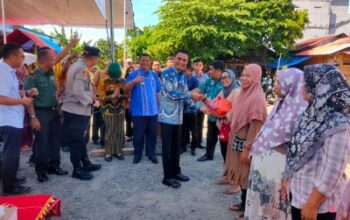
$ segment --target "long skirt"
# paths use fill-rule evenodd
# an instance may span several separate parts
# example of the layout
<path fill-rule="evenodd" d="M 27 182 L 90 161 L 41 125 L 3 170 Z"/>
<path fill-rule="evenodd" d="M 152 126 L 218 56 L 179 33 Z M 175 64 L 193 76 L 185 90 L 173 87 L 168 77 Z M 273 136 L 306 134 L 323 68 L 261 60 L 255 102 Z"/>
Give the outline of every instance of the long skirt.
<path fill-rule="evenodd" d="M 103 113 L 103 117 L 105 124 L 106 128 L 105 139 L 105 151 L 106 155 L 118 155 L 122 154 L 122 147 L 123 147 L 125 143 L 124 120 L 125 114 L 124 110 L 117 111 L 115 110 L 111 110 Z"/>
<path fill-rule="evenodd" d="M 282 199 L 280 192 L 283 172 L 286 164 L 286 156 L 274 150 L 268 150 L 260 154 L 252 156 L 251 168 L 249 178 L 245 212 L 245 218 L 251 220 L 260 220 L 264 219 L 275 220 L 291 220 L 291 215 L 290 202 L 288 198 Z"/>

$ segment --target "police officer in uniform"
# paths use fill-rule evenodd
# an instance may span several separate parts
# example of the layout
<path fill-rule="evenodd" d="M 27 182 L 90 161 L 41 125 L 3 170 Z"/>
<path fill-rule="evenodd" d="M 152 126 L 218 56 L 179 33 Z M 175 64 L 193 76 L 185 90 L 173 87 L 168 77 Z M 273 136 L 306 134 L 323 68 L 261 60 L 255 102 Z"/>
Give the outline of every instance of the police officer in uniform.
<path fill-rule="evenodd" d="M 67 171 L 60 168 L 60 138 L 59 125 L 60 117 L 58 109 L 58 101 L 56 97 L 56 82 L 54 73 L 52 69 L 54 60 L 54 58 L 50 49 L 45 48 L 38 51 L 38 60 L 39 66 L 33 73 L 26 77 L 24 85 L 26 91 L 28 89 L 37 88 L 39 94 L 33 99 L 35 114 L 31 114 L 32 126 L 35 132 L 36 143 L 34 155 L 36 163 L 35 166 L 38 182 L 43 182 L 48 181 L 47 172 L 48 174 L 67 175 Z"/>
<path fill-rule="evenodd" d="M 98 104 L 94 106 L 94 102 L 98 103 L 93 93 L 89 70 L 98 63 L 99 55 L 99 49 L 95 48 L 96 47 L 85 46 L 81 59 L 71 65 L 67 73 L 67 83 L 62 107 L 64 118 L 65 137 L 66 137 L 70 147 L 70 158 L 73 165 L 73 172 L 72 177 L 82 180 L 89 180 L 93 178 L 92 172 L 100 169 L 102 165 L 90 163 L 87 153 L 85 136 L 91 114 L 91 106 L 98 107 Z"/>

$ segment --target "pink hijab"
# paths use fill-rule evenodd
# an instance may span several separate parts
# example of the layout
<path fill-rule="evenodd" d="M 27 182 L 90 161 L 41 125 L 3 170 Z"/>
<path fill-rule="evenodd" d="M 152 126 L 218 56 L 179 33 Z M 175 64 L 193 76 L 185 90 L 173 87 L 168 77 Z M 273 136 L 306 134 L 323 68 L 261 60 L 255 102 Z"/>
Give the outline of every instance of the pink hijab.
<path fill-rule="evenodd" d="M 244 67 L 244 71 L 250 74 L 253 81 L 249 88 L 245 89 L 242 88 L 239 96 L 238 96 L 236 104 L 234 108 L 233 113 L 231 127 L 234 132 L 237 132 L 245 126 L 249 124 L 253 120 L 257 120 L 263 122 L 266 120 L 267 115 L 267 111 L 265 97 L 263 90 L 260 84 L 261 79 L 262 75 L 262 71 L 260 66 L 256 64 L 249 64 Z"/>

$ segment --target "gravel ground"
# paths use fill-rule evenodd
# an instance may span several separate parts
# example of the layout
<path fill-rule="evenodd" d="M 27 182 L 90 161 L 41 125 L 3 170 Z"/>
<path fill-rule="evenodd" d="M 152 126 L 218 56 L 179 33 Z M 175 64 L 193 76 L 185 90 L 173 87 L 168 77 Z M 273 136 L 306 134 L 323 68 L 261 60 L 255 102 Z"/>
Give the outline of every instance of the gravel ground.
<path fill-rule="evenodd" d="M 144 220 L 163 219 L 188 219 L 195 220 L 204 219 L 231 220 L 238 214 L 228 210 L 228 205 L 235 199 L 239 199 L 239 193 L 233 197 L 223 194 L 224 186 L 218 186 L 213 182 L 220 177 L 223 162 L 217 145 L 214 161 L 204 162 L 196 162 L 197 157 L 203 154 L 204 150 L 199 149 L 195 158 L 187 152 L 181 155 L 181 165 L 183 173 L 191 178 L 189 182 L 183 183 L 179 189 L 174 189 L 161 184 L 163 172 L 161 163 L 154 165 L 146 157 L 137 165 L 132 164 L 133 156 L 126 156 L 125 161 L 119 161 L 115 159 L 110 163 L 105 162 L 102 158 L 91 157 L 92 162 L 102 163 L 102 170 L 94 172 L 95 178 L 90 181 L 82 181 L 74 179 L 69 176 L 62 177 L 58 176 L 49 176 L 49 182 L 38 184 L 33 168 L 26 163 L 31 152 L 23 152 L 21 156 L 21 162 L 19 174 L 27 177 L 27 184 L 34 189 L 32 194 L 48 193 L 62 200 L 62 219 L 97 219 L 101 220 L 108 219 L 122 220 L 127 219 L 140 219 Z M 62 168 L 69 170 L 71 176 L 72 167 L 69 161 L 69 153 L 61 152 Z M 88 148 L 94 147 L 90 143 Z M 161 156 L 157 158 L 161 161 Z"/>

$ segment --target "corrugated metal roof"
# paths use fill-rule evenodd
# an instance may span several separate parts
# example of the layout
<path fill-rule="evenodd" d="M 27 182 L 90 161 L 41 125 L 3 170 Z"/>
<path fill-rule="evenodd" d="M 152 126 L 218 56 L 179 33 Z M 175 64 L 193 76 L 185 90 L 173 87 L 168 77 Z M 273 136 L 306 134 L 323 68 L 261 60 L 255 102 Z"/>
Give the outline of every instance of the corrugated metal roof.
<path fill-rule="evenodd" d="M 321 46 L 316 47 L 308 50 L 302 51 L 294 55 L 299 56 L 309 56 L 324 55 L 328 55 L 333 54 L 340 51 L 345 49 L 350 48 L 350 37 L 345 37 L 326 44 Z"/>
<path fill-rule="evenodd" d="M 296 50 L 294 51 L 301 51 L 301 50 L 314 48 L 314 47 L 323 45 L 334 41 L 335 40 L 347 37 L 349 36 L 344 33 L 340 33 L 342 34 L 334 34 L 325 36 L 309 38 L 300 40 L 296 42 Z"/>

